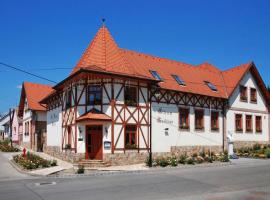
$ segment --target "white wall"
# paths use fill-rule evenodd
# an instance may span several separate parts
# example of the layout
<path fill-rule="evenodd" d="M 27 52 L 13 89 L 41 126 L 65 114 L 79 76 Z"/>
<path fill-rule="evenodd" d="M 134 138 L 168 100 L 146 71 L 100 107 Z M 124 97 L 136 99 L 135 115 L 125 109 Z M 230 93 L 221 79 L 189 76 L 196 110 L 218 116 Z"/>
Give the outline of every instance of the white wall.
<path fill-rule="evenodd" d="M 61 147 L 62 145 L 62 111 L 61 107 L 57 107 L 59 108 L 56 108 L 47 112 L 47 146 L 57 146 Z"/>
<path fill-rule="evenodd" d="M 243 78 L 240 83 L 236 89 L 233 93 L 229 100 L 229 109 L 226 114 L 227 118 L 227 134 L 229 133 L 233 135 L 233 140 L 238 141 L 269 141 L 269 116 L 267 108 L 266 103 L 261 92 L 254 79 L 254 78 L 249 71 Z M 235 114 L 242 114 L 243 129 L 243 133 L 237 133 L 235 130 Z M 245 119 L 245 115 L 252 115 L 253 133 L 247 133 L 245 130 L 246 126 Z M 262 133 L 255 133 L 255 116 L 262 116 Z M 247 86 L 247 92 L 248 98 L 247 102 L 240 101 L 240 88 L 239 90 L 240 85 Z M 250 102 L 250 88 L 256 88 L 257 92 L 257 103 Z"/>
<path fill-rule="evenodd" d="M 210 109 L 204 109 L 204 131 L 199 131 L 195 130 L 194 108 L 190 106 L 190 113 L 189 117 L 190 129 L 189 131 L 179 129 L 179 107 L 175 105 L 169 104 L 159 103 L 152 103 L 152 152 L 170 152 L 172 146 L 193 146 L 202 145 L 209 146 L 222 145 L 223 138 L 222 135 L 222 116 L 220 112 L 219 117 L 219 131 L 211 131 L 210 116 Z M 167 127 L 168 129 L 168 134 L 164 132 Z"/>

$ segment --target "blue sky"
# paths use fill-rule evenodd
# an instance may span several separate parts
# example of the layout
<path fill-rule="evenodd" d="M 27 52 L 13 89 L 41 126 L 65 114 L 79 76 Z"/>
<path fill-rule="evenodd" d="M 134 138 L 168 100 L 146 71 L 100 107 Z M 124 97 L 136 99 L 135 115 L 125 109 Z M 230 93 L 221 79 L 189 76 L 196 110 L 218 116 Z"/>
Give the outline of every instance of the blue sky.
<path fill-rule="evenodd" d="M 270 84 L 270 11 L 270 1 L 266 0 L 237 0 L 218 1 L 214 0 L 164 1 L 132 1 L 122 0 L 100 1 L 67 0 L 63 1 L 19 0 L 0 0 L 0 61 L 16 66 L 58 82 L 67 76 L 101 25 L 101 18 L 106 18 L 106 24 L 120 47 L 173 59 L 196 65 L 206 61 L 222 69 L 227 69 L 253 60 L 267 85 Z M 47 84 L 47 82 L 13 70 L 0 66 L 0 113 L 7 111 L 9 107 L 15 106 L 19 103 L 20 86 L 23 81 L 28 81 Z M 43 70 L 49 68 L 71 68 L 62 70 Z"/>

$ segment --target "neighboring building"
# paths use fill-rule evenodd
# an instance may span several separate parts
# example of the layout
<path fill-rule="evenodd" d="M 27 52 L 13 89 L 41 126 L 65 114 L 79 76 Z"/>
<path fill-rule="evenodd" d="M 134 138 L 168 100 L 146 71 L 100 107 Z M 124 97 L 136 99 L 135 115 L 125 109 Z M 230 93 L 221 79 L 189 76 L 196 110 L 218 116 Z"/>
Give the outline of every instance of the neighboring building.
<path fill-rule="evenodd" d="M 42 151 L 44 144 L 46 140 L 46 106 L 38 102 L 54 90 L 48 85 L 38 84 L 34 83 L 24 82 L 22 85 L 21 95 L 20 100 L 18 112 L 18 116 L 22 119 L 22 136 L 18 136 L 22 139 L 21 146 L 37 151 Z"/>
<path fill-rule="evenodd" d="M 0 120 L 0 127 L 1 125 L 0 131 L 1 135 L 0 136 L 1 136 L 1 140 L 10 139 L 10 117 L 9 113 L 5 114 Z"/>
<path fill-rule="evenodd" d="M 18 115 L 18 108 L 17 108 L 13 110 L 14 114 L 13 114 L 12 131 L 12 139 L 13 143 L 15 143 L 19 145 L 20 143 L 21 145 L 20 140 L 22 140 L 22 135 L 23 131 L 22 120 Z"/>
<path fill-rule="evenodd" d="M 269 143 L 269 114 L 268 105 L 270 101 L 269 94 L 254 64 L 250 63 L 239 66 L 223 72 L 207 62 L 197 66 L 144 54 L 119 48 L 106 27 L 102 26 L 86 50 L 76 66 L 68 77 L 53 87 L 54 91 L 40 102 L 47 104 L 47 143 L 46 152 L 67 160 L 75 162 L 82 158 L 103 160 L 111 164 L 124 164 L 142 162 L 151 150 L 154 155 L 178 154 L 200 150 L 222 151 L 226 146 L 227 132 L 232 133 L 238 146 L 255 143 Z M 240 95 L 244 95 L 242 86 L 246 86 L 247 102 L 239 101 Z M 241 126 L 243 131 L 239 133 Z"/>

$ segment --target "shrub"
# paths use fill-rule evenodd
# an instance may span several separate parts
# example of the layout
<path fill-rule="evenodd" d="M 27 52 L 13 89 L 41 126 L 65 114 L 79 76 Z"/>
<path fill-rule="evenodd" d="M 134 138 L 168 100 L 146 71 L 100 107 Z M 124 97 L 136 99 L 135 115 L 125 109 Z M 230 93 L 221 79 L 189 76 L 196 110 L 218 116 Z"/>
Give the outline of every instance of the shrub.
<path fill-rule="evenodd" d="M 85 170 L 83 165 L 79 165 L 77 170 L 77 174 L 84 174 Z"/>
<path fill-rule="evenodd" d="M 267 158 L 270 158 L 270 148 L 268 148 L 265 150 L 265 154 Z"/>
<path fill-rule="evenodd" d="M 200 164 L 204 162 L 204 158 L 200 156 L 197 156 L 196 161 L 199 165 Z"/>
<path fill-rule="evenodd" d="M 221 162 L 229 162 L 228 154 L 229 153 L 225 151 L 221 156 L 220 159 Z"/>
<path fill-rule="evenodd" d="M 204 159 L 204 161 L 211 163 L 213 162 L 213 158 L 209 156 L 206 156 Z"/>
<path fill-rule="evenodd" d="M 260 150 L 261 148 L 260 144 L 254 144 L 253 146 L 253 150 L 256 151 Z"/>
<path fill-rule="evenodd" d="M 195 163 L 194 158 L 190 157 L 187 159 L 187 164 L 194 165 Z"/>
<path fill-rule="evenodd" d="M 185 155 L 181 155 L 178 160 L 178 163 L 182 164 L 186 164 L 187 158 L 187 156 Z"/>
<path fill-rule="evenodd" d="M 170 165 L 174 167 L 178 165 L 178 161 L 177 161 L 176 157 L 172 157 L 170 160 Z"/>
<path fill-rule="evenodd" d="M 10 144 L 8 144 L 4 142 L 0 144 L 0 150 L 3 152 L 19 152 L 19 149 L 9 145 Z"/>
<path fill-rule="evenodd" d="M 57 166 L 57 160 L 51 160 L 53 161 L 49 161 L 51 162 L 50 165 L 53 166 Z"/>
<path fill-rule="evenodd" d="M 198 154 L 203 158 L 205 158 L 206 154 L 205 151 L 202 151 Z"/>
<path fill-rule="evenodd" d="M 159 166 L 164 167 L 168 166 L 169 164 L 168 160 L 165 158 L 161 158 L 159 161 Z"/>
<path fill-rule="evenodd" d="M 194 158 L 195 158 L 199 155 L 197 153 L 193 153 L 192 156 Z"/>

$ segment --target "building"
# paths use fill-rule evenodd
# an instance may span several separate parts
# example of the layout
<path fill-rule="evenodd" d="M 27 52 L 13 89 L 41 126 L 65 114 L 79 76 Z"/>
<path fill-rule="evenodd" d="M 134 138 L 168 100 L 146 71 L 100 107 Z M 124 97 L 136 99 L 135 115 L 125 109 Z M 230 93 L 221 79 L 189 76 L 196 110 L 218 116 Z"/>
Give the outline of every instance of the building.
<path fill-rule="evenodd" d="M 12 127 L 12 142 L 19 145 L 21 144 L 20 141 L 22 140 L 23 128 L 22 120 L 18 115 L 18 108 L 16 108 L 12 110 L 13 114 Z"/>
<path fill-rule="evenodd" d="M 38 84 L 34 83 L 24 82 L 22 86 L 18 112 L 18 116 L 22 119 L 21 124 L 22 122 L 22 133 L 23 134 L 19 135 L 21 146 L 37 151 L 43 151 L 43 147 L 44 147 L 46 139 L 46 106 L 38 102 L 45 97 L 50 94 L 53 90 L 49 85 Z"/>
<path fill-rule="evenodd" d="M 10 116 L 8 112 L 7 114 L 3 115 L 1 119 L 0 120 L 0 134 L 1 140 L 10 139 Z"/>
<path fill-rule="evenodd" d="M 125 164 L 143 162 L 151 150 L 154 156 L 187 153 L 204 150 L 221 151 L 225 149 L 227 144 L 227 135 L 232 134 L 238 146 L 259 143 L 269 143 L 269 102 L 270 98 L 263 81 L 258 72 L 254 63 L 248 63 L 223 71 L 208 63 L 204 63 L 197 66 L 119 48 L 107 28 L 103 25 L 99 30 L 68 77 L 53 87 L 54 91 L 40 102 L 47 104 L 47 141 L 46 152 L 63 159 L 75 162 L 81 159 L 95 159 L 102 160 L 111 164 Z"/>

